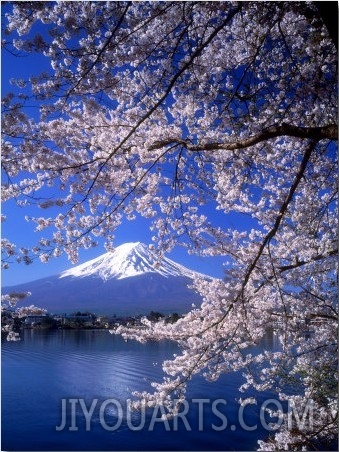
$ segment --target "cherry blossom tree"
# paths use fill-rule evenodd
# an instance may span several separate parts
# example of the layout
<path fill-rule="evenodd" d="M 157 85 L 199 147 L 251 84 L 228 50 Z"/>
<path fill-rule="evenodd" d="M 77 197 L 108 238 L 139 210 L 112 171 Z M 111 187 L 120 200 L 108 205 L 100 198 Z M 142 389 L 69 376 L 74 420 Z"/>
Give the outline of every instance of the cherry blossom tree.
<path fill-rule="evenodd" d="M 124 219 L 133 220 L 139 215 L 149 219 L 154 233 L 154 249 L 159 258 L 178 244 L 187 247 L 190 253 L 212 256 L 225 256 L 225 277 L 221 280 L 195 280 L 195 289 L 203 296 L 203 303 L 173 324 L 144 320 L 144 328 L 119 328 L 115 333 L 142 341 L 166 338 L 179 342 L 182 353 L 162 364 L 166 375 L 162 383 L 154 383 L 154 392 L 140 394 L 135 406 L 163 404 L 170 416 L 177 413 L 188 382 L 197 372 L 214 381 L 223 373 L 244 369 L 243 391 L 252 386 L 258 390 L 275 389 L 280 398 L 303 406 L 312 401 L 318 415 L 312 428 L 283 425 L 273 438 L 259 444 L 260 450 L 306 449 L 333 442 L 336 434 L 335 384 L 337 343 L 336 339 L 337 183 L 337 55 L 336 29 L 331 20 L 331 2 L 325 9 L 315 2 L 59 2 L 15 2 L 7 8 L 2 41 L 4 50 L 16 55 L 44 55 L 51 65 L 44 73 L 33 73 L 29 80 L 14 80 L 13 92 L 5 93 L 2 103 L 2 143 L 3 201 L 14 199 L 28 210 L 28 219 L 42 235 L 34 248 L 20 247 L 3 239 L 4 267 L 14 258 L 29 263 L 37 256 L 44 262 L 65 252 L 76 263 L 79 248 L 95 247 L 98 237 L 105 237 L 108 250 L 114 246 L 114 232 Z M 260 342 L 270 328 L 281 343 L 279 351 L 267 351 L 252 357 L 247 348 Z M 52 215 L 30 217 L 29 207 L 37 204 Z M 224 214 L 222 223 L 206 213 L 212 209 Z M 297 393 L 290 394 L 291 382 Z M 230 218 L 238 218 L 235 227 Z"/>
<path fill-rule="evenodd" d="M 29 292 L 10 292 L 12 293 L 5 294 L 1 296 L 1 332 L 6 334 L 7 341 L 16 341 L 20 340 L 19 334 L 15 329 L 15 319 L 21 318 L 25 317 L 29 315 L 39 315 L 44 314 L 48 311 L 46 309 L 40 308 L 33 305 L 17 307 L 17 303 L 25 299 L 32 294 Z"/>

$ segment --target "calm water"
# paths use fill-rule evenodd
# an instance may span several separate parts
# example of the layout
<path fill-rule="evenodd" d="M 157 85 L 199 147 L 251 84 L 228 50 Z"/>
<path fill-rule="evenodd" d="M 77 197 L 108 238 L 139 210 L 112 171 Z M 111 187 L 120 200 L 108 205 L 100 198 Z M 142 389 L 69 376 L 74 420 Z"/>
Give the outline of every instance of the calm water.
<path fill-rule="evenodd" d="M 199 377 L 194 378 L 188 392 L 189 405 L 187 415 L 166 424 L 160 420 L 161 412 L 146 412 L 145 420 L 137 413 L 128 418 L 125 401 L 130 398 L 132 390 L 150 390 L 150 382 L 162 380 L 161 361 L 171 357 L 177 350 L 175 345 L 167 342 L 142 344 L 133 341 L 125 342 L 121 338 L 110 335 L 108 331 L 41 331 L 25 330 L 20 342 L 2 342 L 2 450 L 52 451 L 91 450 L 256 450 L 256 439 L 265 438 L 268 433 L 260 424 L 258 415 L 260 404 L 270 396 L 260 395 L 258 406 L 252 405 L 245 408 L 243 419 L 247 426 L 258 425 L 254 431 L 245 431 L 239 423 L 237 398 L 244 395 L 236 391 L 241 379 L 241 375 L 226 375 L 215 383 L 209 383 Z M 66 413 L 64 429 L 62 427 L 62 413 Z M 217 398 L 226 400 L 227 404 L 216 402 Z M 212 408 L 212 402 L 216 403 L 217 414 Z M 88 423 L 83 409 L 87 409 Z M 191 399 L 208 399 L 199 402 Z"/>

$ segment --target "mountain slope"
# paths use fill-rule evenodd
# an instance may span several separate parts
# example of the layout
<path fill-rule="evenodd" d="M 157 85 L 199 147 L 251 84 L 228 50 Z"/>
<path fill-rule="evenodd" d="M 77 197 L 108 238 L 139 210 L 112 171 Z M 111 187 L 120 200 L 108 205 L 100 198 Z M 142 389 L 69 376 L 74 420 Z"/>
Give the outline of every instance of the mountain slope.
<path fill-rule="evenodd" d="M 170 259 L 164 258 L 156 268 L 146 245 L 138 243 L 127 243 L 116 248 L 114 252 L 105 253 L 97 258 L 63 272 L 58 275 L 3 289 L 3 293 L 23 291 L 31 291 L 32 295 L 19 305 L 33 305 L 46 308 L 50 312 L 56 313 L 80 311 L 89 311 L 101 314 L 134 315 L 147 313 L 152 310 L 168 313 L 176 312 L 183 313 L 191 309 L 192 303 L 199 304 L 201 300 L 198 294 L 188 287 L 196 273 Z M 207 275 L 200 275 L 209 279 Z"/>

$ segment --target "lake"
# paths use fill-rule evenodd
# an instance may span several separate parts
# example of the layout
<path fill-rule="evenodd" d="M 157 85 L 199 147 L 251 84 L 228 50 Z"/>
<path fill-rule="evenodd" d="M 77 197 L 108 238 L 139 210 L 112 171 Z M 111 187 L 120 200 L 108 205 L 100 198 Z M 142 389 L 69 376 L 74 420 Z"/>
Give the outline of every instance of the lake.
<path fill-rule="evenodd" d="M 173 450 L 256 450 L 257 440 L 266 438 L 269 434 L 264 423 L 259 421 L 260 406 L 273 394 L 260 394 L 257 405 L 248 405 L 239 413 L 239 405 L 235 399 L 245 396 L 237 390 L 242 380 L 241 373 L 225 375 L 213 384 L 198 376 L 193 379 L 188 390 L 188 403 L 184 406 L 186 414 L 176 419 L 165 422 L 161 421 L 161 410 L 149 410 L 144 413 L 129 413 L 125 401 L 130 398 L 133 390 L 151 390 L 150 382 L 162 380 L 161 362 L 178 351 L 177 346 L 169 342 L 151 342 L 143 345 L 133 341 L 126 342 L 120 337 L 113 336 L 106 330 L 59 330 L 53 331 L 23 330 L 21 342 L 2 342 L 2 451 L 61 451 Z M 265 345 L 272 348 L 271 337 Z"/>

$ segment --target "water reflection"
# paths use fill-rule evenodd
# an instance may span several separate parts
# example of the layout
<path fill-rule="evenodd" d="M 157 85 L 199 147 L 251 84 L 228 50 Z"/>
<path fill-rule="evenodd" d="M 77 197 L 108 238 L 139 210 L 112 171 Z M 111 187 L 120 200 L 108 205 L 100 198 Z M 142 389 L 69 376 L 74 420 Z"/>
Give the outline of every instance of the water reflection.
<path fill-rule="evenodd" d="M 157 421 L 151 433 L 146 428 L 139 431 L 131 431 L 126 422 L 125 416 L 117 431 L 106 431 L 100 423 L 100 404 L 111 398 L 119 401 L 124 408 L 132 390 L 151 390 L 150 381 L 161 381 L 163 376 L 161 366 L 162 361 L 171 357 L 178 352 L 177 346 L 170 342 L 151 342 L 144 345 L 134 341 L 125 342 L 120 336 L 111 336 L 107 330 L 62 330 L 52 331 L 24 330 L 21 342 L 15 343 L 2 343 L 2 450 L 166 450 L 218 450 L 225 449 L 250 450 L 255 448 L 258 432 L 249 436 L 239 429 L 217 432 L 211 428 L 211 406 L 205 406 L 206 424 L 203 431 L 199 431 L 199 405 L 191 406 L 187 418 L 193 428 L 189 433 L 179 421 L 179 431 L 166 431 L 163 423 Z M 212 400 L 223 398 L 227 400 L 225 411 L 230 425 L 236 425 L 237 407 L 235 399 L 240 396 L 237 389 L 242 380 L 241 373 L 223 376 L 217 383 L 208 383 L 200 377 L 193 378 L 188 394 L 189 398 L 203 398 Z M 98 405 L 93 417 L 90 431 L 86 432 L 86 420 L 78 401 L 76 405 L 76 422 L 79 427 L 77 431 L 64 430 L 56 431 L 55 426 L 60 425 L 62 400 L 83 399 L 89 409 L 94 398 L 98 398 Z M 118 409 L 112 404 L 107 406 L 106 423 L 113 426 L 120 415 Z M 261 346 L 267 348 L 276 346 L 275 335 L 268 335 Z M 131 421 L 137 426 L 140 421 L 140 414 L 134 413 Z M 70 411 L 67 416 L 67 426 L 71 425 Z M 151 419 L 149 414 L 145 426 L 150 425 Z M 220 424 L 220 419 L 214 419 L 215 424 Z M 71 407 L 68 401 L 68 412 Z"/>

